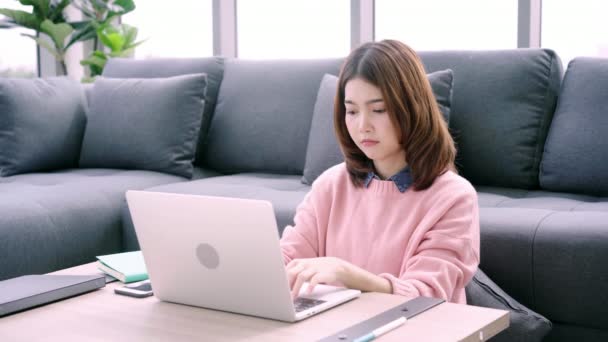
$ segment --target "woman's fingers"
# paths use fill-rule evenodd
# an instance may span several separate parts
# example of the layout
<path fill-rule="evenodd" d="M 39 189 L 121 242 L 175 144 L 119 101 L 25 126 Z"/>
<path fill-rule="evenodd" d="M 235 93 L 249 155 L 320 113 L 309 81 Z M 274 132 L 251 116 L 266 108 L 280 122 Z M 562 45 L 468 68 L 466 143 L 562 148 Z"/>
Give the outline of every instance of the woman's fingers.
<path fill-rule="evenodd" d="M 309 270 L 304 270 L 299 273 L 296 277 L 294 285 L 292 288 L 292 298 L 294 298 L 298 297 L 301 288 L 304 283 L 313 277 L 315 273 L 313 271 Z"/>
<path fill-rule="evenodd" d="M 290 288 L 293 288 L 293 286 L 298 275 L 304 269 L 305 263 L 302 262 L 297 259 L 293 259 L 286 267 L 286 271 Z"/>
<path fill-rule="evenodd" d="M 300 264 L 301 263 L 300 259 L 293 259 L 286 265 L 286 269 L 289 269 L 294 267 Z"/>
<path fill-rule="evenodd" d="M 325 272 L 317 272 L 308 280 L 309 284 L 308 285 L 307 292 L 308 294 L 312 293 L 315 287 L 320 284 L 324 284 L 331 283 L 336 281 L 336 278 L 334 274 Z"/>
<path fill-rule="evenodd" d="M 310 278 L 307 290 L 307 294 L 311 294 L 317 284 L 325 282 L 324 277 L 322 273 L 317 273 Z"/>

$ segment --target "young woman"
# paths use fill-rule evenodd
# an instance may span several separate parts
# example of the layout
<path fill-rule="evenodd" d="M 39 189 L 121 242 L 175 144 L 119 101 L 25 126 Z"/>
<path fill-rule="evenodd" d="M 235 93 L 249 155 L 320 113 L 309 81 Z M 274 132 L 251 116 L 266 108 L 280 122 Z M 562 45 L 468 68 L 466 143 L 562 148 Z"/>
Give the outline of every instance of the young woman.
<path fill-rule="evenodd" d="M 425 296 L 441 298 L 451 302 L 466 303 L 464 287 L 471 279 L 479 264 L 479 225 L 477 195 L 470 183 L 454 172 L 455 146 L 434 97 L 423 66 L 415 52 L 405 44 L 392 40 L 363 44 L 348 56 L 340 73 L 334 116 L 335 129 L 346 163 L 337 165 L 324 172 L 314 183 L 311 190 L 297 209 L 293 225 L 286 228 L 280 241 L 293 296 L 297 295 L 304 282 L 310 282 L 309 290 L 319 283 L 337 283 L 353 289 L 397 294 L 410 298 Z"/>

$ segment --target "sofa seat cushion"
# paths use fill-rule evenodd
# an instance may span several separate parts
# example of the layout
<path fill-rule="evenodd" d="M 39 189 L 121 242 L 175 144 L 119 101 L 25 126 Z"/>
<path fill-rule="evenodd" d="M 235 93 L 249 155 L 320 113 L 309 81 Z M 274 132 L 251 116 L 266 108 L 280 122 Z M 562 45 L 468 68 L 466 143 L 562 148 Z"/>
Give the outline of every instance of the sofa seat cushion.
<path fill-rule="evenodd" d="M 536 190 L 529 191 L 527 190 L 493 187 L 477 187 L 479 202 L 480 207 L 521 208 L 544 209 L 558 211 L 593 211 L 608 212 L 608 197 L 598 197 L 594 196 Z"/>
<path fill-rule="evenodd" d="M 214 170 L 208 169 L 209 168 L 198 167 L 194 166 L 192 180 L 195 180 L 213 177 L 221 176 L 224 175 Z"/>
<path fill-rule="evenodd" d="M 608 198 L 543 191 L 530 191 L 502 188 L 478 187 L 481 228 L 481 266 L 505 291 L 528 307 L 543 314 L 552 321 L 591 328 L 602 329 L 608 326 L 608 274 L 605 270 L 608 263 Z"/>
<path fill-rule="evenodd" d="M 552 321 L 605 330 L 608 325 L 608 274 L 607 270 L 608 260 L 608 212 L 574 211 L 576 212 L 556 211 L 544 219 L 538 227 L 534 242 L 534 256 L 533 260 L 535 307 Z"/>
<path fill-rule="evenodd" d="M 26 174 L 0 178 L 0 280 L 25 274 L 43 273 L 92 261 L 96 255 L 113 253 L 121 251 L 121 209 L 125 201 L 124 192 L 129 189 L 141 189 L 161 184 L 179 182 L 185 178 L 145 171 L 127 171 L 104 169 L 80 169 L 49 173 Z"/>
<path fill-rule="evenodd" d="M 534 255 L 534 241 L 538 226 L 553 211 L 538 209 L 514 208 L 480 208 L 480 253 L 481 257 L 480 268 L 507 293 L 524 305 L 539 312 L 534 306 L 534 270 L 532 266 Z"/>
<path fill-rule="evenodd" d="M 306 194 L 310 190 L 310 186 L 302 184 L 298 175 L 282 175 L 258 173 L 244 173 L 232 175 L 207 178 L 184 183 L 170 184 L 152 187 L 145 190 L 151 191 L 229 197 L 266 200 L 271 202 L 275 212 L 279 233 L 281 234 L 286 225 L 292 224 L 296 209 Z M 125 207 L 123 221 L 126 246 L 127 250 L 134 250 L 139 248 L 128 211 Z"/>

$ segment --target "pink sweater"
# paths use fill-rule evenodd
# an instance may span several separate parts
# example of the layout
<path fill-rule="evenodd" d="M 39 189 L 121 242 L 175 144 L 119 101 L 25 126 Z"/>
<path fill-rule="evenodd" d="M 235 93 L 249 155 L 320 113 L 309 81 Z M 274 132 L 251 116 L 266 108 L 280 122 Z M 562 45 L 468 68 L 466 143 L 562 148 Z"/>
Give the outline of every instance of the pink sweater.
<path fill-rule="evenodd" d="M 293 259 L 329 256 L 337 257 L 387 279 L 391 282 L 393 293 L 411 298 L 422 296 L 441 298 L 458 303 L 466 303 L 464 287 L 471 279 L 479 263 L 479 222 L 477 196 L 473 187 L 465 179 L 450 171 L 438 177 L 430 188 L 423 191 L 414 191 L 412 186 L 402 194 L 393 182 L 373 179 L 367 188 L 357 188 L 351 183 L 344 163 L 335 166 L 323 173 L 314 183 L 311 190 L 297 209 L 293 225 L 286 228 L 281 239 L 282 252 L 286 264 Z"/>

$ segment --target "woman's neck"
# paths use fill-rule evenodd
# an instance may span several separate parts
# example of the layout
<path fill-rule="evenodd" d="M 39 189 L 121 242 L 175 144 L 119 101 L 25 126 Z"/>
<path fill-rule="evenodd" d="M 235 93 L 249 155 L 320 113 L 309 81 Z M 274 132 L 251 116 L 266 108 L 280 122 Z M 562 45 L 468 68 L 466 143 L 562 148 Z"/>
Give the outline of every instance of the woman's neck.
<path fill-rule="evenodd" d="M 383 180 L 385 180 L 396 174 L 402 170 L 407 166 L 407 163 L 403 157 L 398 160 L 389 162 L 373 161 L 374 168 L 377 175 Z"/>

